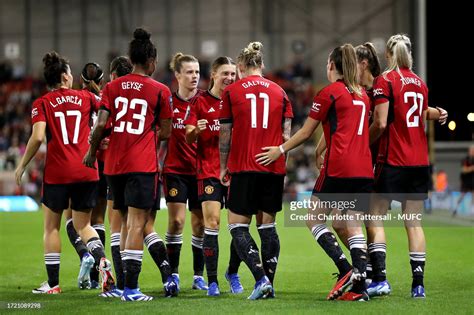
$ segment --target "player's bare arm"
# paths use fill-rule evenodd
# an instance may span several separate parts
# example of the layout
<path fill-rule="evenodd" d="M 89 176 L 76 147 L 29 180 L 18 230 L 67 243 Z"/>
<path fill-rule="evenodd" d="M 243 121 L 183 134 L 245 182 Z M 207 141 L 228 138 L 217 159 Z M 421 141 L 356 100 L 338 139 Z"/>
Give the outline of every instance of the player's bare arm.
<path fill-rule="evenodd" d="M 290 118 L 286 118 L 284 119 L 283 128 L 283 141 L 285 142 L 289 140 L 291 136 L 291 129 L 292 119 Z"/>
<path fill-rule="evenodd" d="M 438 121 L 441 125 L 444 125 L 446 123 L 448 116 L 448 112 L 444 109 L 440 107 L 432 108 L 434 107 L 428 107 L 427 114 L 427 120 L 434 120 Z"/>
<path fill-rule="evenodd" d="M 84 165 L 91 168 L 95 168 L 94 164 L 96 160 L 96 153 L 99 147 L 106 124 L 110 113 L 106 110 L 101 109 L 98 113 L 98 117 L 96 122 L 91 133 L 90 140 L 90 145 L 89 149 L 84 157 L 83 162 Z"/>
<path fill-rule="evenodd" d="M 161 119 L 160 122 L 160 126 L 158 138 L 160 142 L 169 138 L 171 134 L 172 124 L 172 119 Z"/>
<path fill-rule="evenodd" d="M 219 140 L 220 162 L 220 179 L 222 184 L 229 187 L 229 182 L 227 178 L 228 171 L 227 167 L 228 157 L 230 150 L 231 139 L 232 133 L 232 123 L 221 123 L 220 128 Z"/>
<path fill-rule="evenodd" d="M 324 158 L 323 154 L 326 149 L 326 142 L 324 136 L 324 134 L 322 134 L 319 142 L 317 146 L 315 151 L 316 165 L 317 169 L 320 170 L 323 163 L 324 162 Z"/>
<path fill-rule="evenodd" d="M 197 126 L 191 125 L 186 125 L 186 133 L 185 138 L 186 136 L 186 142 L 189 144 L 194 143 L 197 139 L 198 135 L 204 130 L 206 129 L 208 121 L 205 119 L 201 119 L 197 121 Z"/>
<path fill-rule="evenodd" d="M 32 131 L 32 135 L 31 135 L 27 144 L 25 153 L 22 158 L 15 172 L 15 176 L 16 182 L 20 186 L 22 176 L 27 166 L 31 160 L 35 155 L 42 143 L 45 136 L 46 130 L 46 122 L 38 122 L 33 125 Z"/>
<path fill-rule="evenodd" d="M 369 128 L 369 142 L 371 146 L 383 133 L 387 125 L 389 103 L 387 100 L 387 102 L 380 104 L 375 107 L 374 114 L 374 119 L 372 123 Z"/>
<path fill-rule="evenodd" d="M 277 160 L 281 155 L 287 152 L 300 145 L 309 139 L 321 122 L 310 117 L 309 116 L 302 128 L 295 133 L 289 140 L 278 147 L 277 146 L 267 147 L 263 147 L 261 151 L 266 151 L 256 155 L 256 161 L 260 164 L 264 165 L 268 165 L 273 162 Z"/>

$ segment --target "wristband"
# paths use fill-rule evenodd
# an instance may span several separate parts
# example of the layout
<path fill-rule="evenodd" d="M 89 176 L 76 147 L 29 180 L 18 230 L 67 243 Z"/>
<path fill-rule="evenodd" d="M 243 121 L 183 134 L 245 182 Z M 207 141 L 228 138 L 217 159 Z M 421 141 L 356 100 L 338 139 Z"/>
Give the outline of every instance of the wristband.
<path fill-rule="evenodd" d="M 285 154 L 285 151 L 282 145 L 281 146 L 280 144 L 279 149 L 282 154 Z"/>

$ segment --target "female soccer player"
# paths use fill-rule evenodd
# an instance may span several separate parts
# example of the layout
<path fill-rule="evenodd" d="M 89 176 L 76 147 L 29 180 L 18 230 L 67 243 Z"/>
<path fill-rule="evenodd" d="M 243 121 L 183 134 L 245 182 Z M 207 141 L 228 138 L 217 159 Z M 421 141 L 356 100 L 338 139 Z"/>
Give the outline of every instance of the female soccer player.
<path fill-rule="evenodd" d="M 121 300 L 128 301 L 149 301 L 153 298 L 144 294 L 138 289 L 138 278 L 141 268 L 143 253 L 144 230 L 150 214 L 151 209 L 155 207 L 158 191 L 158 174 L 159 168 L 157 150 L 160 141 L 168 138 L 171 131 L 172 105 L 171 93 L 167 87 L 149 77 L 155 71 L 157 58 L 156 48 L 150 40 L 150 33 L 138 27 L 134 33 L 134 37 L 129 46 L 129 55 L 134 68 L 131 74 L 119 78 L 109 83 L 104 89 L 98 119 L 91 136 L 91 145 L 84 159 L 84 165 L 92 167 L 96 157 L 96 153 L 105 127 L 110 115 L 113 125 L 109 147 L 106 156 L 104 173 L 108 176 L 108 181 L 113 193 L 115 209 L 119 209 L 123 212 L 128 211 L 128 228 L 122 260 L 125 273 L 125 287 Z M 173 282 L 172 287 L 177 288 Z"/>
<path fill-rule="evenodd" d="M 369 147 L 368 120 L 368 111 L 370 104 L 368 96 L 358 83 L 357 70 L 357 61 L 354 48 L 349 43 L 334 49 L 329 56 L 327 67 L 327 74 L 330 84 L 319 92 L 315 98 L 308 118 L 302 128 L 286 142 L 278 147 L 263 147 L 265 152 L 257 155 L 259 163 L 267 165 L 280 158 L 282 154 L 300 145 L 310 137 L 322 121 L 323 125 L 325 140 L 328 145 L 323 165 L 318 179 L 313 190 L 312 200 L 316 202 L 322 194 L 334 193 L 345 194 L 367 193 L 371 192 L 373 185 L 373 174 Z M 366 243 L 361 226 L 361 221 L 356 215 L 356 210 L 368 210 L 357 207 L 346 212 L 351 219 L 347 226 L 348 239 L 353 267 L 349 263 L 345 257 L 335 237 L 326 226 L 325 217 L 320 215 L 329 213 L 332 209 L 317 208 L 309 210 L 313 217 L 306 222 L 316 240 L 334 262 L 339 270 L 339 278 L 334 287 L 328 295 L 328 299 L 337 299 L 351 301 L 369 300 L 365 288 L 366 258 L 367 254 Z M 352 287 L 349 291 L 343 292 L 351 283 Z"/>
<path fill-rule="evenodd" d="M 201 205 L 198 199 L 196 173 L 196 150 L 197 146 L 195 142 L 188 144 L 185 138 L 185 128 L 184 121 L 186 112 L 191 103 L 203 92 L 197 89 L 200 76 L 199 62 L 193 55 L 185 55 L 179 52 L 174 55 L 170 63 L 170 69 L 173 70 L 178 83 L 178 89 L 173 95 L 173 104 L 174 112 L 172 133 L 167 143 L 163 169 L 163 176 L 164 192 L 167 203 L 168 213 L 168 227 L 166 235 L 167 249 L 174 280 L 179 284 L 179 264 L 182 241 L 182 235 L 186 214 L 186 202 L 191 213 L 192 239 L 193 264 L 194 274 L 192 289 L 207 290 L 208 287 L 203 278 L 204 260 L 202 245 L 203 247 L 204 225 Z"/>
<path fill-rule="evenodd" d="M 73 81 L 69 62 L 55 52 L 50 52 L 43 57 L 44 69 L 44 76 L 51 91 L 35 101 L 32 107 L 32 115 L 33 131 L 28 143 L 25 154 L 15 172 L 16 180 L 19 185 L 26 167 L 39 148 L 46 135 L 48 140 L 43 183 L 43 193 L 42 200 L 45 218 L 44 231 L 45 263 L 48 275 L 48 280 L 32 293 L 56 294 L 61 292 L 59 285 L 59 272 L 61 247 L 59 233 L 62 211 L 71 206 L 74 227 L 82 239 L 86 241 L 87 247 L 93 258 L 86 252 L 82 258 L 87 268 L 82 269 L 78 280 L 80 286 L 85 286 L 89 278 L 89 272 L 94 262 L 98 263 L 102 278 L 102 288 L 104 292 L 113 289 L 114 281 L 110 271 L 112 266 L 105 256 L 104 249 L 97 233 L 90 225 L 91 210 L 96 205 L 98 174 L 96 170 L 85 167 L 81 164 L 82 157 L 87 150 L 90 127 L 89 123 L 96 104 L 95 96 L 88 91 L 83 90 L 77 91 L 71 89 Z M 96 167 L 95 162 L 90 165 Z"/>
<path fill-rule="evenodd" d="M 235 63 L 228 57 L 218 57 L 211 66 L 211 78 L 210 89 L 197 98 L 192 106 L 188 107 L 189 115 L 185 118 L 186 130 L 186 139 L 187 143 L 194 143 L 197 139 L 197 164 L 198 196 L 201 203 L 204 220 L 204 236 L 203 245 L 204 257 L 209 284 L 207 295 L 212 296 L 220 296 L 217 273 L 219 249 L 218 242 L 218 237 L 220 221 L 220 211 L 224 207 L 228 189 L 219 182 L 219 156 L 218 152 L 219 140 L 219 114 L 222 90 L 235 81 L 236 72 Z M 226 272 L 226 277 L 231 283 L 231 291 L 236 294 L 243 291 L 237 272 L 238 265 L 240 261 L 235 250 L 231 245 L 231 253 L 229 268 L 233 273 Z M 237 260 L 237 268 L 235 265 Z"/>
<path fill-rule="evenodd" d="M 411 41 L 406 35 L 398 34 L 393 36 L 387 41 L 385 55 L 388 62 L 388 69 L 374 81 L 374 95 L 375 101 L 374 120 L 370 127 L 370 142 L 374 142 L 380 137 L 375 175 L 376 177 L 375 186 L 376 195 L 371 206 L 377 213 L 385 214 L 392 199 L 401 201 L 403 214 L 422 214 L 423 200 L 427 198 L 429 179 L 429 166 L 427 140 L 425 133 L 425 119 L 438 120 L 444 112 L 428 110 L 428 89 L 425 83 L 412 70 Z M 420 221 L 407 218 L 404 222 L 408 236 L 411 268 L 413 278 L 411 295 L 415 298 L 425 298 L 425 293 L 423 280 L 426 255 L 426 244 L 423 229 Z M 383 228 L 379 228 L 375 233 L 376 243 L 385 246 L 385 237 Z"/>
<path fill-rule="evenodd" d="M 273 283 L 280 251 L 280 245 L 275 223 L 276 215 L 282 208 L 282 203 L 285 172 L 285 157 L 279 157 L 273 165 L 262 165 L 256 162 L 255 155 L 261 152 L 262 146 L 277 145 L 289 139 L 293 114 L 291 104 L 284 90 L 273 82 L 264 78 L 262 73 L 264 68 L 262 44 L 258 42 L 252 42 L 239 53 L 238 60 L 238 72 L 242 79 L 224 90 L 220 120 L 221 124 L 220 141 L 220 179 L 223 184 L 229 185 L 227 175 L 231 173 L 231 178 L 229 191 L 228 214 L 229 227 L 235 248 L 254 276 L 256 283 L 249 299 L 258 299 L 264 297 L 274 297 Z M 257 215 L 257 225 L 262 247 L 262 261 L 260 257 L 258 248 L 249 232 L 249 225 L 253 215 Z"/>

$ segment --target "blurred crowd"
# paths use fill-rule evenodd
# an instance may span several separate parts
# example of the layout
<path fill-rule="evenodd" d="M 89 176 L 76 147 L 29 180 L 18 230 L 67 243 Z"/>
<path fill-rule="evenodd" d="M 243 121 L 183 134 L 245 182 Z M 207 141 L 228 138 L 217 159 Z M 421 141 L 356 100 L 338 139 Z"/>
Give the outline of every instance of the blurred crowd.
<path fill-rule="evenodd" d="M 0 172 L 14 171 L 20 158 L 24 154 L 27 141 L 31 133 L 31 123 L 30 114 L 33 101 L 46 92 L 47 88 L 42 78 L 22 77 L 10 78 L 0 75 Z M 306 119 L 313 98 L 316 92 L 313 75 L 311 69 L 298 60 L 284 68 L 265 73 L 265 76 L 277 83 L 286 91 L 292 103 L 294 115 L 293 130 L 300 128 Z M 296 150 L 292 151 L 288 159 L 288 175 L 286 181 L 286 192 L 292 195 L 299 191 L 312 190 L 314 183 L 316 170 L 314 155 L 315 145 L 314 140 L 307 142 Z M 24 194 L 39 198 L 42 180 L 42 172 L 46 148 L 44 144 L 28 169 L 27 178 L 22 187 L 17 187 L 13 192 L 5 192 L 9 194 Z M 177 84 L 173 73 L 167 69 L 155 73 L 155 79 L 169 86 L 173 92 L 177 89 Z M 201 67 L 200 89 L 206 89 L 209 83 L 209 62 L 202 62 Z"/>

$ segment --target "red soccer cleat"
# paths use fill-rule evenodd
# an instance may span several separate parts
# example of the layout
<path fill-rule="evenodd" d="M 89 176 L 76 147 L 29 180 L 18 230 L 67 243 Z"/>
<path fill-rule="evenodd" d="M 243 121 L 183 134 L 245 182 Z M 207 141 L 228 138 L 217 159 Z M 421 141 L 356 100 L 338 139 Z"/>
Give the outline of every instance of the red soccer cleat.
<path fill-rule="evenodd" d="M 347 301 L 367 301 L 369 300 L 369 296 L 368 295 L 365 291 L 362 293 L 357 293 L 350 291 L 348 291 L 344 293 L 336 300 Z"/>
<path fill-rule="evenodd" d="M 344 291 L 352 284 L 352 278 L 351 280 L 352 273 L 352 269 L 345 274 L 345 275 L 338 277 L 338 279 L 336 283 L 332 289 L 329 293 L 327 297 L 327 300 L 332 300 L 336 299 L 340 296 L 341 296 Z"/>

